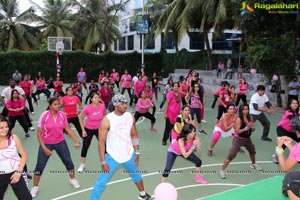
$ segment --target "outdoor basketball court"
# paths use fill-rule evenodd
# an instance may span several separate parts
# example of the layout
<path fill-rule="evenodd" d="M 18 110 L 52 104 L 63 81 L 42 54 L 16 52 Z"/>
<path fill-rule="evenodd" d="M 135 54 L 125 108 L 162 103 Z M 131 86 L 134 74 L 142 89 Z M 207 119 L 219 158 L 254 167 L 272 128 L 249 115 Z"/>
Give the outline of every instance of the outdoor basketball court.
<path fill-rule="evenodd" d="M 204 130 L 209 133 L 207 136 L 200 136 L 202 144 L 203 152 L 201 158 L 203 162 L 203 173 L 208 182 L 208 185 L 204 185 L 194 182 L 193 177 L 194 168 L 193 164 L 179 157 L 177 159 L 174 165 L 174 173 L 170 174 L 168 181 L 177 188 L 179 200 L 187 200 L 206 199 L 210 200 L 219 199 L 268 199 L 277 200 L 286 199 L 281 193 L 281 185 L 283 177 L 278 165 L 271 163 L 271 156 L 276 145 L 276 125 L 281 117 L 283 111 L 277 111 L 274 114 L 267 116 L 271 122 L 270 138 L 272 138 L 274 142 L 266 142 L 260 141 L 262 127 L 258 122 L 256 125 L 256 131 L 252 134 L 252 139 L 256 147 L 256 159 L 258 164 L 264 168 L 264 171 L 257 171 L 249 167 L 250 161 L 248 153 L 238 155 L 229 166 L 227 169 L 227 178 L 223 179 L 219 178 L 219 171 L 222 164 L 227 155 L 233 138 L 221 138 L 219 142 L 216 146 L 212 157 L 208 157 L 206 153 L 211 139 L 217 113 L 217 107 L 213 110 L 210 108 L 212 99 L 207 97 L 205 116 L 207 123 L 203 124 Z M 88 153 L 85 172 L 80 174 L 76 173 L 76 179 L 78 179 L 81 186 L 79 189 L 75 189 L 70 185 L 68 175 L 62 163 L 55 152 L 50 158 L 40 182 L 38 196 L 34 199 L 41 200 L 55 199 L 76 200 L 89 199 L 90 193 L 101 168 L 96 138 L 94 138 Z M 161 172 L 164 168 L 165 164 L 168 146 L 162 146 L 161 141 L 163 133 L 165 120 L 162 112 L 156 112 L 157 120 L 155 125 L 158 130 L 157 132 L 150 131 L 150 121 L 146 119 L 139 120 L 137 124 L 137 129 L 139 133 L 141 154 L 139 167 L 143 176 L 144 183 L 146 191 L 153 196 L 155 187 L 160 183 L 161 176 Z M 120 199 L 131 200 L 137 199 L 138 191 L 128 175 L 120 168 L 114 175 L 108 185 L 101 199 L 106 200 Z M 33 138 L 29 139 L 25 139 L 23 131 L 18 123 L 13 131 L 19 136 L 25 147 L 29 156 L 27 164 L 30 171 L 34 170 L 37 156 L 37 152 L 39 145 L 36 136 L 36 131 L 30 132 Z M 81 148 L 77 149 L 73 147 L 74 143 L 67 135 L 66 137 L 75 167 L 76 172 L 80 162 L 80 154 Z M 37 128 L 37 121 L 41 113 L 45 110 L 47 105 L 46 98 L 41 93 L 41 99 L 39 102 L 39 107 L 35 107 L 35 115 L 31 116 L 33 120 L 34 127 Z M 6 200 L 16 199 L 12 191 L 9 186 L 5 196 Z M 161 100 L 154 102 L 158 107 Z M 29 182 L 31 188 L 33 184 L 32 179 Z M 127 109 L 131 112 L 131 107 Z M 87 96 L 84 92 L 84 98 Z M 0 87 L 1 91 L 4 87 Z M 159 95 L 161 99 L 161 92 Z"/>

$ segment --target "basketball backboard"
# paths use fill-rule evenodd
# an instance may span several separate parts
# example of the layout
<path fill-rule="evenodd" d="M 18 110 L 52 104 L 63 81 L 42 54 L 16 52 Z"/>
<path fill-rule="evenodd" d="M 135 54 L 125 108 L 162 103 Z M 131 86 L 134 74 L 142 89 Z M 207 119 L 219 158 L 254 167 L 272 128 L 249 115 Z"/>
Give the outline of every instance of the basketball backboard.
<path fill-rule="evenodd" d="M 72 38 L 70 37 L 55 37 L 49 36 L 47 39 L 48 52 L 49 51 L 53 51 L 57 52 L 57 50 L 66 51 L 72 51 Z"/>

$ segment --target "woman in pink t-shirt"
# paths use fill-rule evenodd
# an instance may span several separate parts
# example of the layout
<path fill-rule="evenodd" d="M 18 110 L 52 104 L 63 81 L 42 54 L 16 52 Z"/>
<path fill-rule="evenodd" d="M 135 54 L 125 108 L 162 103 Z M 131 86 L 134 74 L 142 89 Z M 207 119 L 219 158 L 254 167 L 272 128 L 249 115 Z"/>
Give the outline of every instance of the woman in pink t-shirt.
<path fill-rule="evenodd" d="M 65 113 L 69 124 L 72 123 L 75 127 L 81 138 L 82 138 L 82 131 L 80 125 L 78 116 L 80 112 L 82 109 L 82 104 L 78 96 L 73 95 L 73 88 L 71 87 L 67 87 L 66 90 L 66 96 L 62 97 L 61 101 L 64 108 L 64 110 L 63 110 Z M 80 110 L 77 110 L 77 107 L 78 105 Z"/>
<path fill-rule="evenodd" d="M 280 167 L 281 170 L 287 173 L 284 181 L 283 182 L 283 187 L 287 189 L 287 191 L 283 191 L 285 195 L 289 196 L 290 198 L 294 200 L 299 199 L 300 195 L 299 192 L 300 188 L 299 179 L 294 179 L 300 176 L 298 171 L 291 171 L 296 165 L 300 163 L 300 142 L 297 142 L 293 147 L 292 143 L 293 139 L 287 136 L 280 136 L 282 137 L 277 137 L 277 147 L 275 148 L 276 154 L 277 154 Z M 300 138 L 300 121 L 298 117 L 294 117 L 291 121 L 291 125 L 293 130 L 295 131 L 297 138 Z M 289 157 L 285 160 L 283 145 L 285 145 L 290 151 Z"/>
<path fill-rule="evenodd" d="M 22 127 L 25 133 L 25 137 L 27 138 L 31 137 L 29 133 L 28 132 L 29 128 L 27 123 L 24 111 L 25 107 L 25 102 L 24 100 L 20 95 L 18 91 L 19 90 L 13 89 L 11 92 L 11 98 L 7 101 L 6 106 L 6 107 L 8 110 L 8 117 L 10 125 L 10 131 L 14 128 L 16 120 L 17 121 L 18 121 Z"/>
<path fill-rule="evenodd" d="M 60 80 L 60 79 L 59 75 L 56 79 L 57 80 L 53 82 L 54 86 L 54 92 L 57 92 L 62 96 L 66 95 L 63 93 L 63 88 L 62 90 L 64 83 L 64 82 Z"/>
<path fill-rule="evenodd" d="M 278 137 L 287 136 L 297 142 L 300 142 L 300 138 L 298 137 L 296 133 L 293 129 L 291 125 L 291 119 L 293 119 L 295 117 L 299 117 L 299 104 L 298 100 L 294 99 L 291 99 L 288 104 L 289 106 L 283 115 L 281 119 L 277 125 L 277 135 Z M 272 156 L 272 161 L 277 164 L 278 164 L 278 158 L 276 155 L 276 151 Z M 282 146 L 283 150 L 287 147 L 283 144 Z"/>
<path fill-rule="evenodd" d="M 182 105 L 186 105 L 187 103 L 186 99 L 185 98 L 189 91 L 190 87 L 190 86 L 187 82 L 186 78 L 184 78 L 180 84 L 180 96 L 181 94 Z"/>
<path fill-rule="evenodd" d="M 125 94 L 124 93 L 126 89 L 130 98 L 131 95 L 131 91 L 132 77 L 128 72 L 126 69 L 125 72 L 121 77 L 121 85 L 122 91 L 121 89 L 121 94 Z"/>
<path fill-rule="evenodd" d="M 164 170 L 162 176 L 161 182 L 166 182 L 169 175 L 171 171 L 173 165 L 178 155 L 179 156 L 180 156 L 187 160 L 188 160 L 194 163 L 196 168 L 195 172 L 194 181 L 200 183 L 205 184 L 209 183 L 202 177 L 201 170 L 202 160 L 194 154 L 195 149 L 200 156 L 202 152 L 200 139 L 196 136 L 196 131 L 195 127 L 191 124 L 185 124 L 180 133 L 180 134 L 176 140 L 172 142 L 168 150 L 166 165 Z"/>
<path fill-rule="evenodd" d="M 112 90 L 114 87 L 114 85 L 116 85 L 118 89 L 118 92 L 120 92 L 119 80 L 120 80 L 119 74 L 115 69 L 114 67 L 112 70 L 112 72 L 110 76 L 114 82 L 113 86 L 112 84 Z"/>
<path fill-rule="evenodd" d="M 212 109 L 214 109 L 216 103 L 219 97 L 221 91 L 224 90 L 224 82 L 222 82 L 220 87 L 216 90 L 214 94 L 214 98 L 213 102 L 211 106 Z"/>
<path fill-rule="evenodd" d="M 224 84 L 224 88 L 221 92 L 220 90 L 219 98 L 219 102 L 218 111 L 217 119 L 216 123 L 218 123 L 223 114 L 227 112 L 227 108 L 228 106 L 231 102 L 231 94 L 229 90 L 230 84 L 227 82 L 225 82 Z"/>
<path fill-rule="evenodd" d="M 247 101 L 246 93 L 248 89 L 248 84 L 245 79 L 246 78 L 240 78 L 238 86 L 238 90 L 236 104 L 234 105 L 238 106 L 241 98 L 244 105 L 245 103 L 246 105 Z"/>
<path fill-rule="evenodd" d="M 236 118 L 235 109 L 235 105 L 233 104 L 229 104 L 231 105 L 227 106 L 227 112 L 223 114 L 220 120 L 216 125 L 213 132 L 213 136 L 211 142 L 210 147 L 207 154 L 208 156 L 212 156 L 212 152 L 220 137 L 222 134 L 222 137 L 231 137 L 234 132 L 234 125 Z"/>
<path fill-rule="evenodd" d="M 93 93 L 91 96 L 90 100 L 90 104 L 85 107 L 82 112 L 79 119 L 82 132 L 83 140 L 83 144 L 81 152 L 81 161 L 80 165 L 78 169 L 78 172 L 83 172 L 83 171 L 85 167 L 85 163 L 88 150 L 92 140 L 93 136 L 97 136 L 96 137 L 98 141 L 98 132 L 100 125 L 101 120 L 103 119 L 106 114 L 106 109 L 104 105 L 100 103 L 100 95 L 97 93 Z M 84 125 L 84 118 L 87 117 L 87 119 Z"/>
<path fill-rule="evenodd" d="M 146 87 L 146 83 L 144 82 L 142 78 L 143 78 L 142 75 L 138 75 L 138 80 L 135 82 L 134 87 L 134 100 L 132 106 L 132 110 L 134 113 L 135 105 L 136 105 L 138 100 L 140 96 L 142 91 L 144 91 Z"/>
<path fill-rule="evenodd" d="M 166 96 L 166 108 L 164 112 L 164 116 L 166 120 L 165 125 L 164 135 L 162 139 L 162 145 L 166 145 L 168 139 L 171 141 L 170 133 L 175 124 L 177 115 L 181 114 L 180 113 L 181 102 L 181 98 L 179 92 L 179 83 L 177 82 L 173 84 L 172 91 L 169 92 Z"/>
<path fill-rule="evenodd" d="M 55 150 L 64 164 L 66 168 L 69 173 L 70 181 L 71 185 L 75 188 L 79 188 L 80 186 L 79 182 L 75 178 L 74 165 L 72 161 L 70 152 L 64 137 L 63 129 L 64 129 L 75 142 L 75 147 L 80 147 L 80 141 L 72 130 L 68 125 L 67 119 L 64 113 L 60 109 L 59 100 L 54 97 L 49 99 L 49 110 L 45 111 L 41 116 L 38 123 L 38 127 L 37 136 L 40 146 L 38 151 L 38 155 L 37 162 L 34 172 L 35 173 L 33 187 L 31 191 L 32 198 L 36 196 L 38 191 L 38 185 L 43 172 L 49 158 L 52 154 L 52 151 Z"/>
<path fill-rule="evenodd" d="M 155 116 L 156 107 L 154 102 L 153 101 L 153 96 L 154 92 L 152 91 L 150 86 L 148 86 L 150 85 L 146 86 L 145 93 L 146 93 L 146 97 L 150 99 L 153 105 L 152 110 L 152 115 Z"/>
<path fill-rule="evenodd" d="M 136 112 L 135 113 L 134 115 L 135 119 L 135 123 L 142 115 L 150 120 L 151 120 L 151 125 L 150 130 L 153 131 L 157 131 L 157 130 L 154 126 L 156 120 L 154 116 L 153 115 L 149 113 L 149 108 L 152 108 L 153 106 L 153 105 L 152 101 L 148 98 L 146 96 L 146 92 L 144 91 L 142 91 L 139 99 L 138 99 Z"/>
<path fill-rule="evenodd" d="M 111 88 L 109 88 L 109 84 L 106 80 L 103 84 L 103 85 L 99 90 L 100 98 L 104 103 L 106 108 L 108 108 L 108 105 L 111 99 Z"/>

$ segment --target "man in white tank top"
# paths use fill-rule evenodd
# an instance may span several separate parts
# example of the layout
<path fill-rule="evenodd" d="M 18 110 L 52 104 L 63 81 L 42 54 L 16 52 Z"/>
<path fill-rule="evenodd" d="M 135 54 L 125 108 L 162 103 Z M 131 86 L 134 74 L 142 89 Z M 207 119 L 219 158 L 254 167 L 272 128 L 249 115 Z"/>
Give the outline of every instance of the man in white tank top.
<path fill-rule="evenodd" d="M 100 199 L 101 195 L 114 172 L 117 170 L 120 165 L 123 165 L 127 172 L 135 183 L 139 191 L 138 199 L 152 200 L 152 197 L 145 192 L 142 178 L 137 167 L 139 159 L 140 152 L 139 151 L 139 144 L 138 133 L 137 133 L 133 116 L 128 112 L 126 111 L 127 107 L 127 101 L 124 95 L 117 94 L 112 98 L 112 102 L 115 108 L 113 112 L 109 113 L 102 121 L 99 130 L 99 152 L 101 161 L 102 171 L 95 183 L 90 199 L 91 200 L 96 200 Z M 106 149 L 107 153 L 105 155 L 105 141 L 106 143 Z"/>

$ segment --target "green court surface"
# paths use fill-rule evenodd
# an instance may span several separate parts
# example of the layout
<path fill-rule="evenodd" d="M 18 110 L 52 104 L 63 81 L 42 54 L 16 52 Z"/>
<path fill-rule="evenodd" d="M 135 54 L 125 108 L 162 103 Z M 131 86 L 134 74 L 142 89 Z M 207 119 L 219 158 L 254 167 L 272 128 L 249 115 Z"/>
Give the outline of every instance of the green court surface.
<path fill-rule="evenodd" d="M 258 164 L 264 168 L 264 171 L 257 171 L 249 167 L 250 161 L 248 153 L 238 155 L 229 166 L 226 179 L 219 178 L 219 171 L 228 153 L 232 142 L 232 138 L 221 138 L 216 146 L 212 157 L 208 157 L 206 153 L 211 140 L 217 114 L 217 108 L 211 109 L 212 98 L 208 97 L 205 107 L 205 119 L 208 123 L 203 123 L 203 128 L 209 134 L 205 136 L 200 135 L 203 151 L 201 156 L 203 175 L 208 180 L 208 185 L 204 185 L 194 182 L 194 165 L 180 157 L 177 158 L 173 167 L 175 171 L 169 175 L 168 181 L 176 187 L 178 192 L 178 200 L 193 200 L 219 194 L 220 192 L 223 200 L 224 192 L 236 189 L 235 195 L 239 193 L 243 194 L 248 186 L 244 188 L 244 186 L 263 180 L 269 181 L 274 179 L 268 179 L 282 174 L 278 165 L 272 164 L 271 157 L 276 145 L 276 126 L 282 115 L 282 110 L 278 110 L 271 115 L 267 116 L 271 123 L 271 128 L 269 136 L 274 142 L 265 142 L 260 140 L 262 132 L 262 126 L 257 122 L 256 129 L 252 136 L 252 140 L 256 147 L 256 159 Z M 89 198 L 93 186 L 101 170 L 96 138 L 94 137 L 87 156 L 86 169 L 83 173 L 78 174 L 77 169 L 80 163 L 80 156 L 81 148 L 77 149 L 74 148 L 74 142 L 66 135 L 66 140 L 68 144 L 75 167 L 76 173 L 76 177 L 79 181 L 81 186 L 79 189 L 75 189 L 70 185 L 68 175 L 63 164 L 55 152 L 50 157 L 39 185 L 39 191 L 36 200 L 62 199 L 67 200 L 85 200 Z M 159 131 L 154 132 L 149 130 L 150 126 L 150 120 L 146 119 L 142 119 L 137 122 L 137 128 L 140 140 L 140 149 L 141 153 L 139 165 L 143 178 L 146 190 L 149 194 L 153 195 L 156 186 L 160 183 L 161 177 L 161 173 L 165 165 L 168 146 L 162 146 L 161 142 L 164 129 L 165 120 L 162 112 L 156 112 L 157 119 L 155 126 Z M 101 200 L 114 200 L 118 199 L 131 200 L 137 199 L 138 191 L 128 175 L 123 171 L 122 167 L 113 175 L 102 196 Z M 23 130 L 18 123 L 12 131 L 19 136 L 28 154 L 28 159 L 27 163 L 29 171 L 33 172 L 36 164 L 37 154 L 39 145 L 36 136 L 36 131 L 30 132 L 33 138 L 29 139 L 25 139 Z M 42 93 L 40 96 L 39 106 L 34 105 L 35 110 L 35 114 L 31 116 L 33 120 L 33 125 L 37 130 L 37 125 L 40 114 L 45 110 L 47 106 L 46 98 Z M 272 193 L 272 200 L 282 199 L 281 190 L 281 183 L 277 183 L 268 188 L 268 193 Z M 10 187 L 5 194 L 5 200 L 9 200 L 16 199 Z M 252 195 L 253 199 L 257 199 L 260 195 L 264 195 L 266 191 L 257 189 Z M 153 100 L 158 108 L 162 95 L 159 93 L 159 101 Z M 235 197 L 228 198 L 233 200 L 246 198 Z M 34 182 L 30 179 L 29 184 L 31 189 Z M 72 124 L 72 129 L 77 133 Z M 1 92 L 4 87 L 0 87 Z M 127 109 L 131 112 L 131 107 Z M 280 180 L 276 178 L 273 180 Z"/>
<path fill-rule="evenodd" d="M 250 200 L 254 199 L 257 200 L 276 199 L 280 199 L 284 200 L 289 199 L 283 195 L 280 190 L 278 190 L 274 191 L 274 188 L 280 188 L 282 185 L 282 183 L 284 176 L 277 176 L 275 177 L 274 177 L 263 180 L 244 186 L 224 192 L 218 194 L 203 198 L 198 199 L 201 200 L 220 200 L 218 199 L 227 200 L 237 199 Z"/>

